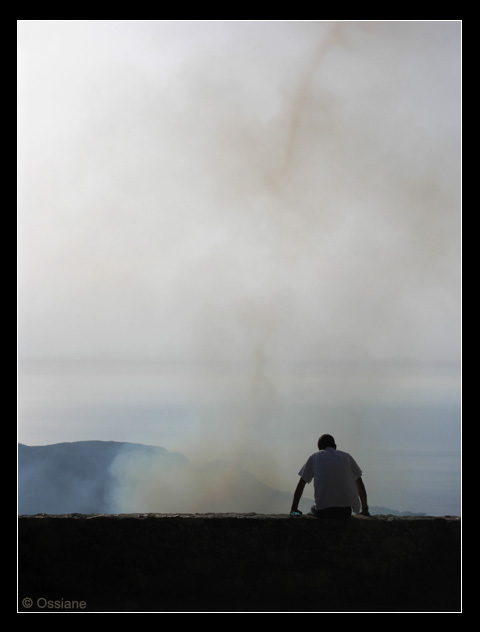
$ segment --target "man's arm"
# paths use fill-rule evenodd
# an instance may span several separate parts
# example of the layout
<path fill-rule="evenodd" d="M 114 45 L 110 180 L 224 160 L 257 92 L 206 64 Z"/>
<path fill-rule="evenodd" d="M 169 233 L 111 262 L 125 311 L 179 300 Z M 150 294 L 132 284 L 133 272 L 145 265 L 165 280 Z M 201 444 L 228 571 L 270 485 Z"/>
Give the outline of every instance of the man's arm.
<path fill-rule="evenodd" d="M 368 516 L 370 515 L 368 510 L 367 495 L 365 487 L 363 481 L 360 476 L 356 481 L 359 497 L 361 501 L 362 509 L 360 513 L 362 515 Z"/>
<path fill-rule="evenodd" d="M 306 484 L 306 481 L 301 478 L 300 479 L 295 490 L 291 510 L 291 512 L 298 512 L 298 505 L 302 496 L 304 488 Z"/>

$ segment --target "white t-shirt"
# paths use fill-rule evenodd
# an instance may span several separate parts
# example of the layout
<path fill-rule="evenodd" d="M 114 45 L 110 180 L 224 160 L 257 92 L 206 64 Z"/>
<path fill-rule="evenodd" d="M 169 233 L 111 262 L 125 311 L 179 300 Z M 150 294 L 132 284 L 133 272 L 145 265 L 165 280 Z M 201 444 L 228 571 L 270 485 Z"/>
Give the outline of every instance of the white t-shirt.
<path fill-rule="evenodd" d="M 329 507 L 352 507 L 354 512 L 360 512 L 360 503 L 356 481 L 363 473 L 355 461 L 348 453 L 329 447 L 311 455 L 298 474 L 307 484 L 314 480 L 315 509 L 323 509 Z"/>

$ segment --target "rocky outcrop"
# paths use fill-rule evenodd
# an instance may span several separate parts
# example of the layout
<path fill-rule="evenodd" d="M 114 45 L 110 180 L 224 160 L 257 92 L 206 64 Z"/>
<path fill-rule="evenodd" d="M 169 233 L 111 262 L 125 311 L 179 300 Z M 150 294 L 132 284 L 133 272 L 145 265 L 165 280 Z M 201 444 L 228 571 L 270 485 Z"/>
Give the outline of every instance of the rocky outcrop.
<path fill-rule="evenodd" d="M 167 515 L 163 514 L 89 515 L 57 515 L 20 516 L 18 529 L 19 611 L 208 612 L 459 612 L 460 608 L 461 520 L 456 518 L 374 516 L 369 518 L 356 516 L 346 521 L 320 520 L 310 517 L 292 518 L 286 515 L 232 514 Z"/>

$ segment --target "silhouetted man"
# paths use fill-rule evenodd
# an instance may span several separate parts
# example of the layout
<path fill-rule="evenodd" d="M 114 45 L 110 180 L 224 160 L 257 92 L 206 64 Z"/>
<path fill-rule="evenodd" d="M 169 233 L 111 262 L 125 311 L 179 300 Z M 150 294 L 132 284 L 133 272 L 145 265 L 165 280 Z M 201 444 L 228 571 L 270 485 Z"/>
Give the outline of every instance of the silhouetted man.
<path fill-rule="evenodd" d="M 354 512 L 369 516 L 366 491 L 361 477 L 362 472 L 357 464 L 350 454 L 336 449 L 335 441 L 331 435 L 326 434 L 321 436 L 318 442 L 318 452 L 311 455 L 299 473 L 300 480 L 295 491 L 291 509 L 291 513 L 301 514 L 298 507 L 305 485 L 314 480 L 314 488 L 315 504 L 312 508 L 310 513 L 316 517 L 347 518 Z"/>

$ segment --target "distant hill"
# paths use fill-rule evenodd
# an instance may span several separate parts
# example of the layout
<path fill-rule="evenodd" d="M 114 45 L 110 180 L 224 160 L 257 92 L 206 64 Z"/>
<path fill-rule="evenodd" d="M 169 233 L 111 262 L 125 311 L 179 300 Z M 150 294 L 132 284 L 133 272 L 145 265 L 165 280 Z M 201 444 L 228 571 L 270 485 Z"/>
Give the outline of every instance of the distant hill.
<path fill-rule="evenodd" d="M 132 459 L 141 457 L 161 460 L 170 466 L 188 463 L 187 459 L 181 455 L 169 452 L 163 448 L 138 444 L 109 441 L 81 441 L 77 442 L 37 446 L 18 445 L 18 514 L 51 513 L 111 513 L 112 492 L 117 484 L 115 473 L 112 466 L 120 456 L 130 455 Z"/>
<path fill-rule="evenodd" d="M 280 491 L 263 484 L 251 474 L 226 461 L 217 460 L 200 467 L 195 466 L 182 454 L 170 452 L 161 447 L 115 441 L 81 441 L 40 446 L 18 445 L 18 513 L 22 515 L 42 513 L 51 514 L 77 513 L 94 514 L 149 512 L 156 513 L 251 512 L 262 513 L 288 513 L 294 493 Z M 370 507 L 371 514 L 385 514 L 404 515 L 394 509 Z M 308 512 L 314 501 L 305 496 L 300 506 L 302 512 Z"/>

